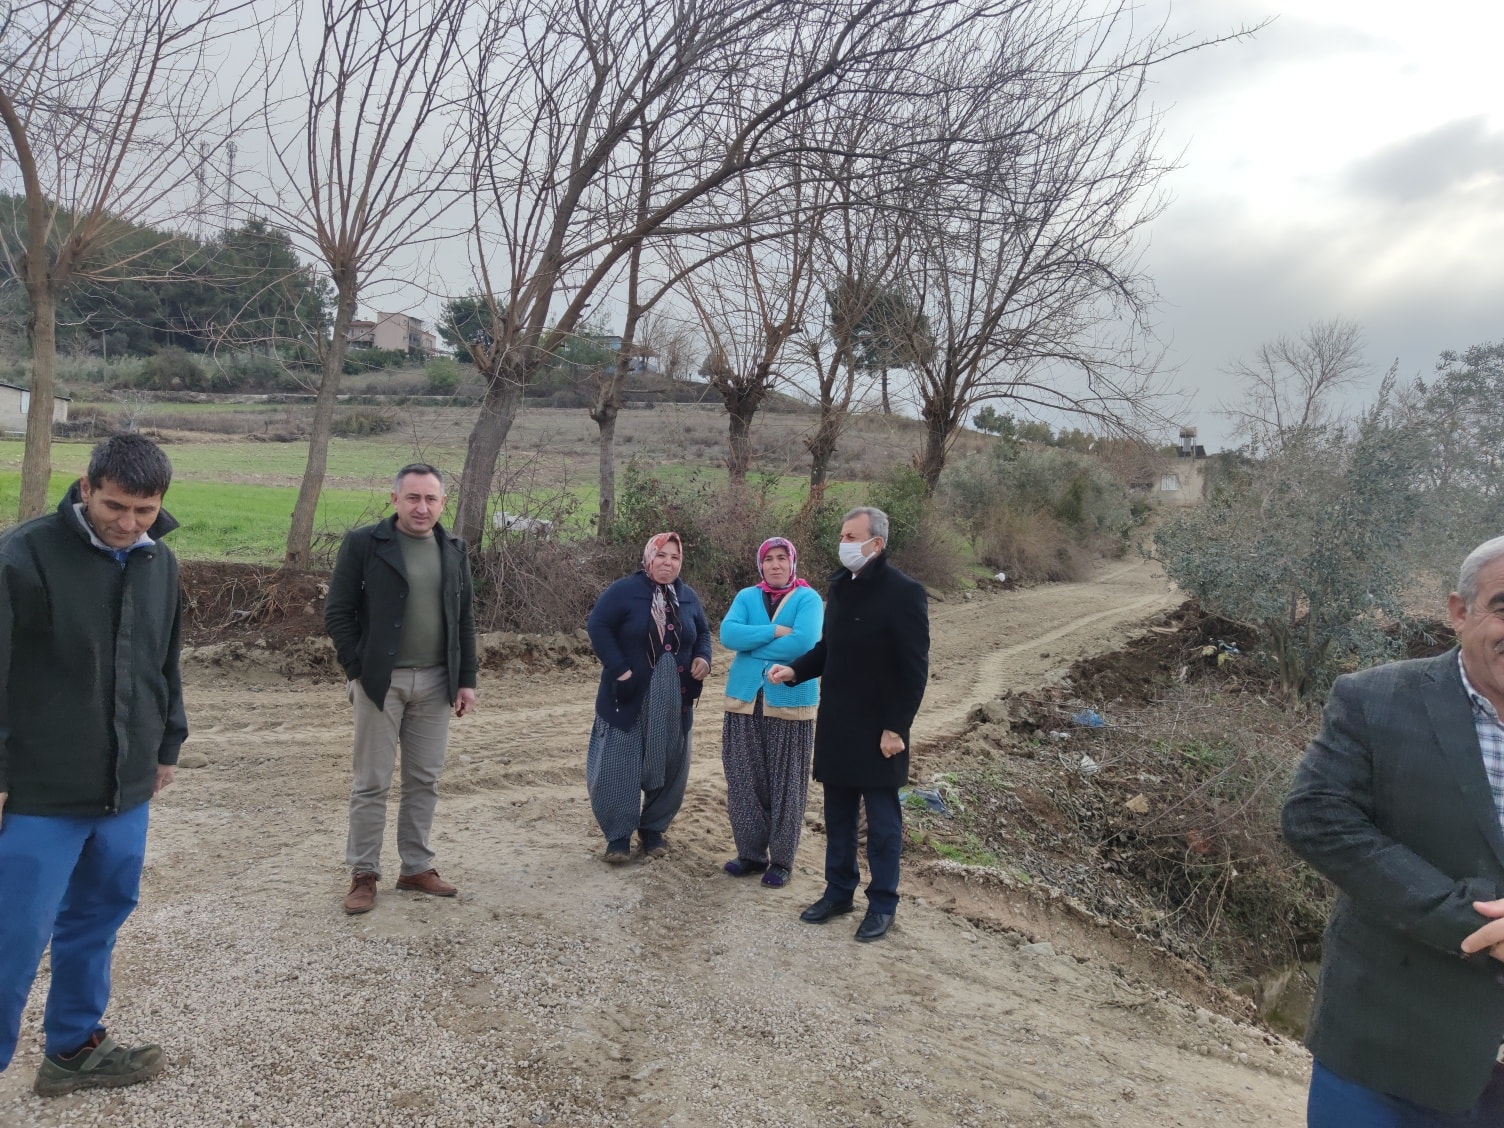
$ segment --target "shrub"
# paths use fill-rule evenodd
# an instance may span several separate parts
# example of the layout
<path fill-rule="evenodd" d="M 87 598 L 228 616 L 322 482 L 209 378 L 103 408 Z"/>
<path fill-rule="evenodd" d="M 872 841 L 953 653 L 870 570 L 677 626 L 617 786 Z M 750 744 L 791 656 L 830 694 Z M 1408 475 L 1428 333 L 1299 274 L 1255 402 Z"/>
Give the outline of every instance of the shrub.
<path fill-rule="evenodd" d="M 956 587 L 966 569 L 966 553 L 959 534 L 942 518 L 930 511 L 920 517 L 917 529 L 910 533 L 900 549 L 893 550 L 893 563 L 911 577 L 928 587 L 949 588 Z"/>
<path fill-rule="evenodd" d="M 1414 432 L 1393 423 L 1385 397 L 1352 428 L 1310 428 L 1288 434 L 1277 452 L 1230 474 L 1203 505 L 1167 520 L 1154 535 L 1155 548 L 1170 577 L 1211 613 L 1258 628 L 1282 690 L 1291 699 L 1320 695 L 1342 669 L 1383 660 L 1396 652 L 1400 632 L 1386 631 L 1390 620 L 1406 620 L 1405 598 L 1413 575 L 1405 556 L 1422 505 L 1417 472 L 1426 451 Z"/>
<path fill-rule="evenodd" d="M 243 353 L 233 355 L 220 364 L 221 381 L 226 390 L 235 391 L 275 388 L 285 373 L 285 367 L 275 358 L 260 354 Z"/>
<path fill-rule="evenodd" d="M 929 501 L 927 486 L 918 470 L 908 465 L 896 465 L 889 468 L 874 484 L 871 491 L 869 504 L 884 511 L 889 519 L 888 550 L 897 555 L 913 541 L 919 538 L 922 524 Z"/>
<path fill-rule="evenodd" d="M 342 370 L 345 375 L 351 375 L 369 372 L 377 369 L 402 367 L 408 363 L 409 357 L 405 349 L 353 348 L 347 351 Z"/>
<path fill-rule="evenodd" d="M 424 369 L 429 394 L 438 395 L 452 395 L 458 388 L 460 381 L 460 369 L 457 361 L 451 357 L 435 357 L 427 362 Z"/>
<path fill-rule="evenodd" d="M 204 390 L 208 385 L 204 370 L 196 358 L 176 347 L 169 347 L 146 359 L 142 364 L 137 381 L 137 386 L 160 391 L 171 391 L 175 390 L 198 391 Z"/>
<path fill-rule="evenodd" d="M 974 544 L 979 559 L 992 571 L 1002 571 L 1020 582 L 1067 582 L 1082 578 L 1091 555 L 1054 516 L 1044 511 L 1027 512 L 1010 509 L 1005 505 L 997 505 L 987 511 L 985 522 L 978 531 Z"/>
<path fill-rule="evenodd" d="M 817 586 L 833 565 L 834 551 L 839 525 L 840 511 L 821 510 L 817 519 L 806 509 L 793 514 L 770 500 L 771 481 L 761 489 L 747 485 L 717 488 L 697 474 L 682 484 L 666 482 L 650 472 L 634 457 L 625 467 L 618 483 L 617 520 L 610 539 L 616 546 L 618 565 L 623 574 L 639 566 L 642 547 L 650 535 L 670 529 L 679 533 L 685 544 L 684 579 L 697 590 L 713 620 L 723 614 L 738 590 L 757 582 L 756 551 L 762 541 L 773 535 L 789 536 L 800 550 L 800 575 Z"/>
<path fill-rule="evenodd" d="M 388 412 L 373 408 L 356 408 L 344 412 L 336 416 L 331 427 L 332 434 L 340 437 L 355 438 L 388 433 L 397 427 L 397 419 Z"/>
<path fill-rule="evenodd" d="M 1124 485 L 1094 458 L 1064 450 L 997 442 L 987 450 L 956 459 L 941 478 L 939 495 L 947 510 L 967 534 L 976 553 L 987 566 L 1025 581 L 1079 579 L 1092 553 L 1118 557 L 1125 551 L 1130 531 L 1143 517 L 1136 516 Z"/>

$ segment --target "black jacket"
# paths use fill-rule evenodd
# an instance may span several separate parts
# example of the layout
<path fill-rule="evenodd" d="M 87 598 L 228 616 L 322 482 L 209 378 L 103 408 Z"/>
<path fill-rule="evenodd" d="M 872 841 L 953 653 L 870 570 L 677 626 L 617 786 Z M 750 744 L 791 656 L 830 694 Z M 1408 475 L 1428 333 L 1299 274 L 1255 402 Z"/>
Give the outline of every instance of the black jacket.
<path fill-rule="evenodd" d="M 654 668 L 647 658 L 653 585 L 642 570 L 614 582 L 598 599 L 587 617 L 587 633 L 603 667 L 596 702 L 596 715 L 620 730 L 630 730 L 638 718 Z M 679 603 L 680 623 L 673 646 L 680 683 L 682 728 L 687 732 L 692 724 L 694 706 L 703 689 L 703 682 L 691 677 L 693 658 L 711 659 L 711 641 L 708 623 L 696 591 L 678 578 L 673 582 Z M 620 682 L 621 673 L 631 670 L 633 677 Z"/>
<path fill-rule="evenodd" d="M 349 531 L 341 543 L 325 604 L 325 626 L 335 645 L 338 660 L 348 678 L 359 681 L 368 698 L 382 708 L 393 673 L 408 586 L 394 515 L 376 524 Z M 478 682 L 471 574 L 465 544 L 436 524 L 433 535 L 438 538 L 443 572 L 442 590 L 450 703 L 454 701 L 460 688 L 474 688 Z"/>
<path fill-rule="evenodd" d="M 95 547 L 73 506 L 82 499 L 76 482 L 54 512 L 13 527 L 0 536 L 0 791 L 7 791 L 6 814 L 89 817 L 127 811 L 152 798 L 158 764 L 174 765 L 187 732 L 179 669 L 181 610 L 178 563 L 162 543 L 130 551 L 123 568 L 108 552 Z M 148 533 L 156 541 L 178 525 L 164 509 Z"/>
<path fill-rule="evenodd" d="M 1315 1057 L 1339 1076 L 1430 1108 L 1459 1113 L 1474 1104 L 1489 1081 L 1504 1032 L 1504 965 L 1487 954 L 1462 957 L 1460 941 L 1487 922 L 1471 904 L 1504 896 L 1504 842 L 1455 648 L 1440 657 L 1387 664 L 1337 679 L 1326 705 L 1321 730 L 1308 747 L 1283 808 L 1283 831 L 1292 849 L 1333 882 L 1339 891 L 1324 940 L 1321 973 L 1306 1041 Z"/>
<path fill-rule="evenodd" d="M 791 663 L 798 681 L 820 676 L 822 680 L 815 732 L 813 775 L 817 781 L 838 786 L 865 788 L 896 788 L 908 783 L 910 730 L 924 695 L 928 677 L 929 632 L 926 594 L 922 586 L 891 565 L 884 552 L 868 562 L 855 577 L 844 567 L 830 577 L 822 639 L 811 651 Z M 884 729 L 900 734 L 906 750 L 887 759 L 880 752 L 880 736 Z"/>

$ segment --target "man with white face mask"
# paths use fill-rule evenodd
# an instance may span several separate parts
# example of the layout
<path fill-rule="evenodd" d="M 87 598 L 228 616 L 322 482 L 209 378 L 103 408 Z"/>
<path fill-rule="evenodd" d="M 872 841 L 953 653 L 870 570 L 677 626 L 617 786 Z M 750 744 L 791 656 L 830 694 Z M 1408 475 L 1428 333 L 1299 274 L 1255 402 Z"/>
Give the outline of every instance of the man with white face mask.
<path fill-rule="evenodd" d="M 823 785 L 827 839 L 825 892 L 800 917 L 808 923 L 822 923 L 853 910 L 853 898 L 860 879 L 857 856 L 859 813 L 865 802 L 868 822 L 867 851 L 871 879 L 867 888 L 868 910 L 856 934 L 857 941 L 875 941 L 886 934 L 895 916 L 903 823 L 898 790 L 908 782 L 910 730 L 927 684 L 929 633 L 925 589 L 889 563 L 885 553 L 889 518 L 879 509 L 863 507 L 848 511 L 843 521 L 839 551 L 842 567 L 830 580 L 821 642 L 789 665 L 774 665 L 767 674 L 773 683 L 792 684 L 814 677 L 822 678 L 815 732 L 813 778 Z"/>

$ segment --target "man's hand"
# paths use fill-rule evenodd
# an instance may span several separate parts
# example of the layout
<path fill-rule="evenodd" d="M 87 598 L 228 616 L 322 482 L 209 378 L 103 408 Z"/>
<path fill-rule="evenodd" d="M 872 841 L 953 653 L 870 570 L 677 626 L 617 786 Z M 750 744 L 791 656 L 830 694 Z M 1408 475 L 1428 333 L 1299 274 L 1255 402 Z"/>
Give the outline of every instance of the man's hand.
<path fill-rule="evenodd" d="M 616 680 L 619 681 L 626 681 L 632 677 L 632 671 L 629 669 L 619 676 Z"/>
<path fill-rule="evenodd" d="M 175 773 L 175 765 L 158 764 L 156 771 L 153 793 L 153 798 L 174 781 Z"/>
<path fill-rule="evenodd" d="M 890 758 L 904 751 L 905 743 L 900 735 L 889 730 L 883 730 L 880 740 L 880 750 L 885 758 Z"/>
<path fill-rule="evenodd" d="M 696 680 L 703 681 L 708 675 L 710 671 L 710 663 L 705 659 L 701 657 L 696 657 L 692 662 L 690 670 L 691 677 Z"/>
<path fill-rule="evenodd" d="M 1504 899 L 1485 902 L 1474 902 L 1473 907 L 1479 914 L 1491 918 L 1490 923 L 1484 925 L 1471 934 L 1462 941 L 1461 948 L 1465 954 L 1473 954 L 1487 949 L 1494 958 L 1504 962 Z"/>
<path fill-rule="evenodd" d="M 472 688 L 459 688 L 455 703 L 455 717 L 462 717 L 476 710 L 476 691 Z"/>
<path fill-rule="evenodd" d="M 0 792 L 0 826 L 3 826 L 3 811 L 6 798 L 8 793 L 4 792 Z"/>
<path fill-rule="evenodd" d="M 775 638 L 785 637 L 793 633 L 793 628 L 785 624 L 775 625 Z"/>
<path fill-rule="evenodd" d="M 774 684 L 786 684 L 794 681 L 794 672 L 791 667 L 781 664 L 775 664 L 767 670 L 767 679 Z"/>

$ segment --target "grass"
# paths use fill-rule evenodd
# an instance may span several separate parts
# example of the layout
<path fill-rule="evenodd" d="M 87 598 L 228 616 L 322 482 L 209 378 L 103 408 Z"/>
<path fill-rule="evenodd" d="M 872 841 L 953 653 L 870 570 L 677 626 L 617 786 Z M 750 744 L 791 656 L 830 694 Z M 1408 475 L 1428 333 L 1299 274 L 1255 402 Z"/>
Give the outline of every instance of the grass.
<path fill-rule="evenodd" d="M 193 431 L 165 447 L 175 469 L 167 506 L 183 525 L 169 542 L 181 557 L 275 564 L 281 560 L 289 518 L 307 461 L 307 442 L 257 442 Z M 493 508 L 563 521 L 566 534 L 589 535 L 599 506 L 597 430 L 583 411 L 523 408 L 498 465 Z M 474 417 L 474 408 L 392 408 L 399 418 L 398 430 L 382 436 L 332 440 L 315 529 L 334 534 L 385 514 L 392 471 L 410 460 L 430 461 L 450 474 L 452 498 Z M 618 488 L 627 461 L 635 455 L 670 487 L 724 486 L 725 416 L 718 406 L 672 405 L 652 411 L 624 411 L 618 426 Z M 806 498 L 808 477 L 801 441 L 813 417 L 769 414 L 760 417 L 757 432 L 767 444 L 748 479 L 749 488 L 763 491 L 779 508 L 793 512 Z M 853 421 L 849 445 L 859 455 L 840 477 L 861 475 L 873 460 L 907 457 L 917 424 L 908 420 L 863 418 Z M 272 429 L 306 416 L 304 407 L 260 404 L 161 403 L 142 407 L 139 421 L 150 428 L 153 416 L 267 413 Z M 0 527 L 9 522 L 17 504 L 24 445 L 20 439 L 0 439 Z M 55 440 L 52 451 L 54 504 L 85 466 L 93 441 Z M 832 481 L 829 496 L 841 506 L 867 501 L 865 481 Z"/>
<path fill-rule="evenodd" d="M 181 524 L 166 542 L 180 558 L 278 565 L 284 554 L 287 528 L 297 492 L 295 488 L 175 480 L 168 494 L 165 507 Z M 387 494 L 377 490 L 324 490 L 320 498 L 314 529 L 337 537 L 350 527 L 375 520 L 386 513 Z M 20 473 L 0 470 L 0 514 L 13 515 L 19 500 Z M 53 473 L 49 490 L 49 506 L 55 506 L 77 476 Z"/>

